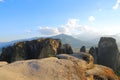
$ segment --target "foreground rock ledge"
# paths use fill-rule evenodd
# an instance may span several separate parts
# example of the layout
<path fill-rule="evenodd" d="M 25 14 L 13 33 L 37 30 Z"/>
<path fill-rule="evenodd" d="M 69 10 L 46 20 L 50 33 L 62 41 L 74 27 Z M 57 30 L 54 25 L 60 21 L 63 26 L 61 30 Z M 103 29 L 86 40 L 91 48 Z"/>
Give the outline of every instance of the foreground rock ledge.
<path fill-rule="evenodd" d="M 45 58 L 44 59 L 38 59 L 38 60 L 26 60 L 26 61 L 19 61 L 0 67 L 0 80 L 119 80 L 118 77 L 114 74 L 114 72 L 109 68 L 101 65 L 97 65 L 90 62 L 89 61 L 92 61 L 92 57 L 88 55 L 83 56 L 84 54 L 81 53 L 81 54 L 78 54 L 78 56 L 80 57 L 81 54 L 82 54 L 82 56 L 81 59 L 78 59 L 79 58 L 73 57 L 73 55 L 71 56 L 66 54 L 61 54 L 57 56 L 58 58 L 55 57 Z M 83 57 L 87 56 L 88 58 L 87 59 L 85 58 L 85 61 Z M 77 54 L 74 55 L 77 56 Z"/>

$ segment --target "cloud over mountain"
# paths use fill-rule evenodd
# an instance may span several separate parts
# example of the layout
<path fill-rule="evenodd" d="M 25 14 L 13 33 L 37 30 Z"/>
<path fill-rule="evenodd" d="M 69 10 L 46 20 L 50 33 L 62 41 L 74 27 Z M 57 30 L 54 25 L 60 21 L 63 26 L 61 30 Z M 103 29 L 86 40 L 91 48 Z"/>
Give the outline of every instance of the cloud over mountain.
<path fill-rule="evenodd" d="M 86 25 L 82 24 L 79 19 L 68 19 L 68 21 L 64 24 L 59 26 L 53 27 L 55 26 L 38 26 L 37 28 L 30 30 L 32 29 L 29 29 L 26 31 L 28 36 L 30 35 L 31 37 L 31 35 L 35 36 L 37 35 L 39 37 L 44 36 L 48 37 L 49 36 L 53 36 L 61 34 L 65 34 L 73 36 L 77 38 L 77 37 L 81 37 L 83 41 L 84 40 L 91 39 L 105 35 L 111 35 L 119 32 L 119 29 L 114 27 L 110 27 L 108 26 L 103 28 L 99 27 L 99 29 L 95 22 L 93 23 L 95 24 L 88 25 L 90 24 Z M 92 21 L 95 20 L 93 16 L 92 15 L 90 20 Z"/>
<path fill-rule="evenodd" d="M 81 34 L 79 33 L 93 32 L 95 31 L 93 28 L 89 27 L 86 25 L 81 25 L 78 19 L 69 19 L 67 23 L 58 27 L 39 27 L 38 30 L 41 35 L 49 35 L 47 36 L 52 35 L 63 34 L 74 35 Z"/>

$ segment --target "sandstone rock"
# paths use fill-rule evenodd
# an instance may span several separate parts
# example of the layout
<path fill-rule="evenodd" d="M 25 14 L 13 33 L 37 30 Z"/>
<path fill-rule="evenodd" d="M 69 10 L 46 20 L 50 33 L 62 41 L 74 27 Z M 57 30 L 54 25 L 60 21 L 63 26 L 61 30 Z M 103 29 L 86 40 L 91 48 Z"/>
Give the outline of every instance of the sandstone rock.
<path fill-rule="evenodd" d="M 107 67 L 100 65 L 95 65 L 93 69 L 90 69 L 86 71 L 86 75 L 89 76 L 93 76 L 93 79 L 96 80 L 120 80 L 118 78 L 113 71 L 113 70 L 108 67 Z"/>
<path fill-rule="evenodd" d="M 94 62 L 93 64 L 94 60 L 93 58 L 90 54 L 82 52 L 81 53 L 77 53 L 71 54 L 73 56 L 79 59 L 81 59 L 87 62 L 87 69 L 92 68 L 94 65 L 93 66 Z"/>
<path fill-rule="evenodd" d="M 0 68 L 1 67 L 8 64 L 7 62 L 2 62 L 1 60 L 0 64 Z"/>
<path fill-rule="evenodd" d="M 85 76 L 84 71 L 80 70 L 82 69 L 74 63 L 72 61 L 68 60 L 53 58 L 46 58 L 48 59 L 36 60 L 24 61 L 16 62 L 6 66 L 0 68 L 0 79 L 3 80 L 87 80 Z"/>
<path fill-rule="evenodd" d="M 98 64 L 101 64 L 111 68 L 116 71 L 119 65 L 118 60 L 119 62 L 119 53 L 118 48 L 116 42 L 116 40 L 110 37 L 102 37 L 99 42 L 98 47 Z"/>
<path fill-rule="evenodd" d="M 73 56 L 65 54 L 60 54 L 56 56 L 58 59 L 64 59 L 69 60 L 73 62 L 79 66 L 84 67 L 85 71 L 87 68 L 87 64 L 88 66 L 87 62 L 81 59 L 73 57 Z M 81 64 L 82 64 L 82 65 L 81 66 Z"/>
<path fill-rule="evenodd" d="M 93 67 L 89 68 L 85 67 L 89 64 L 88 62 L 83 60 L 83 59 L 78 58 L 65 54 L 61 54 L 56 57 L 59 57 L 60 59 L 53 57 L 46 58 L 42 59 L 32 60 L 21 61 L 17 61 L 13 63 L 6 65 L 2 67 L 0 67 L 0 80 L 118 80 L 118 78 L 114 73 L 112 70 L 107 67 L 106 67 L 99 65 L 94 65 Z M 78 56 L 80 56 L 79 54 Z"/>
<path fill-rule="evenodd" d="M 46 39 L 46 42 L 45 40 L 42 42 L 40 43 L 44 44 L 40 46 L 43 47 L 41 50 L 39 57 L 40 58 L 44 58 L 48 57 L 55 56 L 58 54 L 60 54 L 60 50 L 62 45 L 61 41 L 58 39 L 52 39 L 48 38 L 50 39 Z"/>

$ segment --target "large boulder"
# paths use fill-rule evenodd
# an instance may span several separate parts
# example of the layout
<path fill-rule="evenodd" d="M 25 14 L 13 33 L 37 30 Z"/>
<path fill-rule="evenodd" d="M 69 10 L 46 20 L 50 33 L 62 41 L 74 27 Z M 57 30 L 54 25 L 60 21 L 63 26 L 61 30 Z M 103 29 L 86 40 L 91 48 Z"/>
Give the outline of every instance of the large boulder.
<path fill-rule="evenodd" d="M 93 80 L 119 80 L 117 76 L 115 76 L 115 74 L 112 69 L 111 69 L 108 67 L 100 65 L 95 64 L 94 67 L 94 68 L 87 70 L 86 73 L 87 76 L 93 76 Z"/>
<path fill-rule="evenodd" d="M 99 42 L 98 47 L 98 57 L 97 55 L 98 60 L 98 64 L 101 64 L 111 68 L 116 71 L 119 66 L 119 62 L 118 64 L 119 58 L 119 53 L 118 48 L 116 42 L 117 41 L 113 38 L 109 37 L 102 37 Z"/>
<path fill-rule="evenodd" d="M 29 41 L 18 42 L 16 43 L 12 46 L 6 47 L 8 48 L 3 48 L 2 53 L 0 57 L 1 62 L 2 61 L 6 61 L 10 63 L 14 61 L 22 60 L 31 59 L 46 58 L 46 57 L 55 56 L 58 54 L 61 54 L 62 53 L 61 49 L 62 45 L 61 40 L 57 39 L 47 38 L 40 38 L 40 39 Z M 71 50 L 68 48 L 64 48 L 67 49 L 68 49 L 70 50 L 65 50 L 67 51 Z"/>
<path fill-rule="evenodd" d="M 56 56 L 59 58 L 51 57 L 42 59 L 21 61 L 17 61 L 13 63 L 0 67 L 0 80 L 118 80 L 118 78 L 110 68 L 104 66 L 98 65 L 94 65 L 90 67 L 92 68 L 87 68 L 88 63 L 89 64 L 86 60 L 82 59 L 80 59 L 80 55 L 82 57 L 87 55 L 84 53 L 80 53 L 83 55 L 78 54 L 79 58 L 74 57 L 67 54 L 60 54 Z M 77 54 L 74 55 L 77 56 Z M 89 56 L 88 54 L 87 56 Z"/>
<path fill-rule="evenodd" d="M 73 62 L 79 66 L 79 70 L 80 68 L 83 73 L 84 73 L 85 70 L 85 74 L 81 74 L 83 75 L 87 78 L 85 79 L 80 79 L 83 80 L 120 80 L 118 78 L 113 71 L 113 70 L 108 67 L 96 64 L 94 64 L 94 60 L 92 56 L 90 54 L 81 52 L 82 53 L 75 53 L 70 55 L 64 54 L 60 54 L 56 56 L 60 59 L 65 59 L 69 60 Z"/>
<path fill-rule="evenodd" d="M 79 59 L 81 59 L 87 62 L 87 67 L 86 65 L 87 69 L 92 68 L 93 68 L 94 64 L 93 66 L 94 62 L 93 56 L 92 56 L 89 54 L 82 52 L 78 53 L 71 54 L 71 56 L 73 56 Z"/>

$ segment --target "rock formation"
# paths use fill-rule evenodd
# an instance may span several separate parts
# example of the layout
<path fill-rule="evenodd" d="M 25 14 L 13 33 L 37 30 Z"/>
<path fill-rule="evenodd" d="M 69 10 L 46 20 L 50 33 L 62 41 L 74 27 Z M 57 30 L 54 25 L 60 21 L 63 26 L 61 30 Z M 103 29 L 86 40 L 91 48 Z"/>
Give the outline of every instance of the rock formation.
<path fill-rule="evenodd" d="M 79 60 L 87 62 L 87 63 L 88 64 L 83 66 L 86 67 L 88 69 L 93 68 L 93 64 L 94 60 L 92 56 L 89 54 L 81 52 L 82 53 L 75 53 L 70 55 L 64 54 L 57 55 L 58 58 L 61 59 L 69 59 L 75 61 L 73 60 L 78 61 L 76 60 L 80 61 Z M 85 64 L 82 62 L 81 62 L 80 63 L 81 66 L 81 63 Z M 77 57 L 79 59 L 76 59 Z M 74 58 L 75 56 L 76 58 Z"/>
<path fill-rule="evenodd" d="M 33 59 L 43 58 L 52 56 L 56 56 L 56 54 L 60 54 L 63 53 L 63 50 L 66 51 L 64 52 L 69 54 L 73 53 L 70 45 L 67 44 L 63 45 L 63 49 L 62 46 L 62 44 L 60 40 L 58 39 L 44 38 L 46 39 L 41 38 L 40 39 L 29 41 L 20 42 L 16 43 L 12 46 L 6 47 L 8 48 L 3 48 L 2 53 L 0 57 L 1 62 L 2 61 L 6 61 L 10 63 L 11 62 L 20 60 Z"/>
<path fill-rule="evenodd" d="M 93 58 L 89 54 L 83 53 L 79 53 L 78 55 L 76 54 L 72 54 L 72 56 L 71 56 L 67 54 L 60 54 L 56 56 L 59 58 L 51 57 L 42 59 L 21 61 L 17 61 L 7 65 L 0 67 L 0 80 L 119 80 L 118 78 L 110 68 L 104 66 L 93 64 Z M 79 58 L 77 58 L 73 56 L 77 56 Z M 88 59 L 84 59 L 85 56 Z"/>
<path fill-rule="evenodd" d="M 90 54 L 86 53 L 78 53 L 74 54 L 71 54 L 71 56 L 66 54 L 60 54 L 56 56 L 60 59 L 66 59 L 71 61 L 75 63 L 80 68 L 78 69 L 82 69 L 80 71 L 78 70 L 81 74 L 82 76 L 86 76 L 85 77 L 84 79 L 79 79 L 82 80 L 120 80 L 118 78 L 113 71 L 113 70 L 107 67 L 100 65 L 94 64 L 94 60 L 92 56 Z M 85 75 L 84 73 L 85 71 Z"/>
<path fill-rule="evenodd" d="M 63 44 L 61 48 L 61 53 L 73 54 L 73 52 L 72 48 L 70 44 Z"/>
<path fill-rule="evenodd" d="M 118 48 L 116 42 L 116 40 L 110 37 L 102 37 L 99 42 L 98 47 L 98 57 L 97 55 L 98 60 L 98 64 L 101 64 L 111 68 L 116 71 L 119 66 L 119 62 L 118 64 L 119 58 L 119 53 Z"/>
<path fill-rule="evenodd" d="M 8 48 L 4 48 L 3 47 L 2 52 L 0 56 L 0 60 L 10 62 L 14 61 L 13 58 L 14 57 L 15 57 L 14 51 L 14 47 L 10 46 L 6 47 Z"/>
<path fill-rule="evenodd" d="M 92 55 L 94 59 L 94 63 L 97 63 L 97 48 L 92 47 L 90 48 L 88 53 Z"/>
<path fill-rule="evenodd" d="M 86 48 L 87 47 L 83 46 L 80 48 L 80 52 L 86 52 Z"/>

